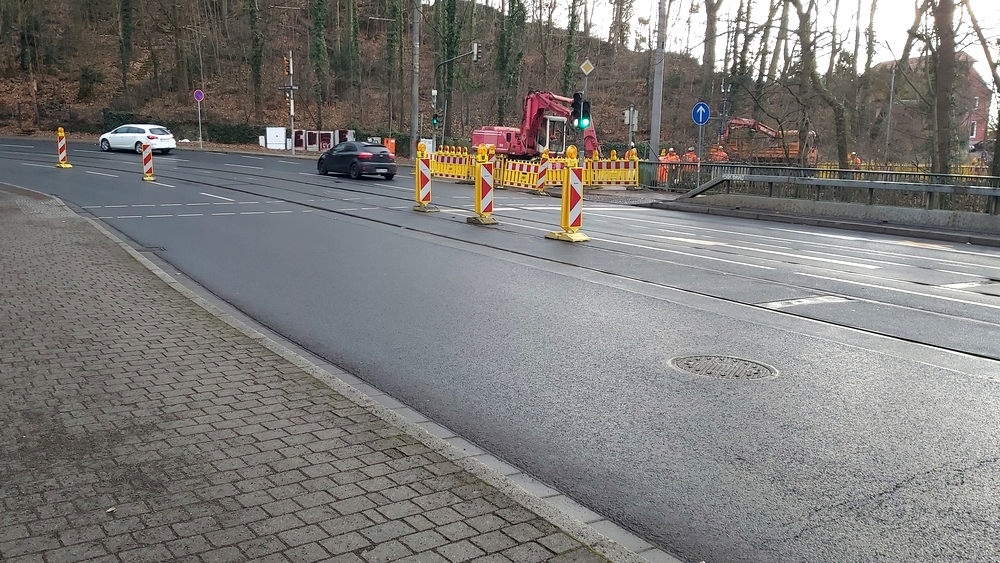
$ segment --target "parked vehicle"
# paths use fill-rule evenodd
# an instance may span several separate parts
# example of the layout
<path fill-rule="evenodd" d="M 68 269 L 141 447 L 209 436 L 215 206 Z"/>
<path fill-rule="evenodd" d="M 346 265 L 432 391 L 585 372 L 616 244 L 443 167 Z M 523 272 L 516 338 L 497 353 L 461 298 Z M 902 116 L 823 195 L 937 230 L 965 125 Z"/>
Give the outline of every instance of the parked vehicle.
<path fill-rule="evenodd" d="M 321 155 L 317 163 L 317 174 L 325 175 L 331 172 L 336 173 L 348 174 L 352 179 L 357 179 L 364 175 L 381 175 L 387 180 L 391 180 L 397 172 L 397 166 L 395 162 L 395 156 L 383 144 L 357 141 L 347 141 L 339 144 L 328 150 Z"/>
<path fill-rule="evenodd" d="M 131 150 L 141 154 L 144 143 L 150 145 L 151 149 L 162 154 L 167 154 L 176 147 L 176 142 L 171 132 L 164 126 L 152 124 L 126 124 L 100 136 L 99 140 L 100 148 L 104 151 L 109 151 L 117 149 Z"/>

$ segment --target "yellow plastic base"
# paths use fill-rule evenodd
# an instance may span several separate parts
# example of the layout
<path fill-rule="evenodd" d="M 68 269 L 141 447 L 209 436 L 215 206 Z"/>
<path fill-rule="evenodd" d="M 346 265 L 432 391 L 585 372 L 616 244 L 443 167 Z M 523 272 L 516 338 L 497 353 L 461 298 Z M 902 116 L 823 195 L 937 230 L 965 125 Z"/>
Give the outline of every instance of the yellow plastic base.
<path fill-rule="evenodd" d="M 546 238 L 556 240 L 571 242 L 585 242 L 590 240 L 588 236 L 580 232 L 572 232 L 558 231 L 556 232 L 551 232 L 546 235 Z"/>
<path fill-rule="evenodd" d="M 154 177 L 151 175 L 144 175 L 142 179 L 144 180 L 142 181 L 147 181 L 151 182 L 155 181 L 155 177 Z"/>
<path fill-rule="evenodd" d="M 58 168 L 72 168 L 72 165 L 68 163 L 63 163 L 61 162 L 54 165 Z"/>
<path fill-rule="evenodd" d="M 437 207 L 429 204 L 416 204 L 412 207 L 414 211 L 423 212 L 437 212 L 440 210 Z"/>
<path fill-rule="evenodd" d="M 497 220 L 493 218 L 488 216 L 484 217 L 476 215 L 477 216 L 471 216 L 466 219 L 468 223 L 472 224 L 481 225 L 494 225 L 499 224 Z"/>

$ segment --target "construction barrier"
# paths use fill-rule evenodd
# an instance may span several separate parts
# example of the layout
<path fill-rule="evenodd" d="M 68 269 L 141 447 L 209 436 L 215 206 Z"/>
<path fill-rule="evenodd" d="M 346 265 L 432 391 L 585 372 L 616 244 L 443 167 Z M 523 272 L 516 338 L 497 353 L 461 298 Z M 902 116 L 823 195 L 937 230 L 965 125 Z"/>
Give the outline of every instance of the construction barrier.
<path fill-rule="evenodd" d="M 433 212 L 440 210 L 431 204 L 432 195 L 431 190 L 431 159 L 425 155 L 425 143 L 419 143 L 417 149 L 417 159 L 415 179 L 415 204 L 413 208 L 415 211 L 428 212 Z"/>
<path fill-rule="evenodd" d="M 142 147 L 143 179 L 145 181 L 155 181 L 153 174 L 153 169 L 152 150 L 150 144 L 143 144 Z"/>
<path fill-rule="evenodd" d="M 502 177 L 501 184 L 506 187 L 511 187 L 534 190 L 536 187 L 539 165 L 538 163 L 534 163 L 506 160 L 502 172 Z"/>
<path fill-rule="evenodd" d="M 63 127 L 59 127 L 57 131 L 57 145 L 58 161 L 55 167 L 62 168 L 72 168 L 72 165 L 67 162 L 67 146 L 64 129 Z"/>
<path fill-rule="evenodd" d="M 563 185 L 561 203 L 561 216 L 560 225 L 564 231 L 555 231 L 547 234 L 546 238 L 571 242 L 581 242 L 588 241 L 589 237 L 578 230 L 582 227 L 584 173 L 584 169 L 578 166 L 576 162 L 570 161 L 567 168 L 567 182 Z M 567 150 L 567 155 L 571 157 L 576 155 L 576 147 L 570 146 Z"/>
<path fill-rule="evenodd" d="M 467 217 L 467 222 L 480 225 L 497 225 L 497 220 L 491 217 L 493 210 L 494 163 L 488 160 L 486 145 L 479 145 L 477 157 L 475 179 L 475 204 L 474 209 L 476 216 Z"/>
<path fill-rule="evenodd" d="M 547 186 L 560 186 L 565 184 L 568 179 L 568 160 L 578 164 L 576 159 L 544 157 L 539 161 L 525 161 L 508 159 L 502 155 L 496 155 L 494 149 L 494 154 L 489 156 L 487 160 L 494 163 L 495 188 L 518 188 L 542 193 Z M 638 186 L 639 178 L 638 161 L 634 159 L 625 160 L 609 159 L 586 159 L 582 165 L 584 186 Z M 468 154 L 466 149 L 459 149 L 455 147 L 441 147 L 441 151 L 430 156 L 431 176 L 436 178 L 474 181 L 478 164 L 474 156 Z"/>
<path fill-rule="evenodd" d="M 462 180 L 469 181 L 473 180 L 474 164 L 474 159 L 470 156 L 465 148 L 459 149 L 455 147 L 442 147 L 442 150 L 434 153 L 431 164 L 432 168 L 432 176 L 440 178 Z"/>
<path fill-rule="evenodd" d="M 544 193 L 547 183 L 547 173 L 550 167 L 549 153 L 548 149 L 545 149 L 542 154 L 540 160 L 535 185 L 535 190 L 540 193 Z"/>
<path fill-rule="evenodd" d="M 597 160 L 588 162 L 589 178 L 585 178 L 586 185 L 595 186 L 638 186 L 638 162 L 634 160 Z"/>

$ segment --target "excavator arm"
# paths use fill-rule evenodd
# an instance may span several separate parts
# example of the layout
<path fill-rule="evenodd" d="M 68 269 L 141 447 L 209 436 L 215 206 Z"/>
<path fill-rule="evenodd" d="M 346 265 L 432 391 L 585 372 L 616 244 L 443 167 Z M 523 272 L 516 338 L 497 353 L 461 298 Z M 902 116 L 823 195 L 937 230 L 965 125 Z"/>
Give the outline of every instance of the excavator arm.
<path fill-rule="evenodd" d="M 750 129 L 768 136 L 772 138 L 780 138 L 781 134 L 776 130 L 769 126 L 756 120 L 748 118 L 731 118 L 723 134 L 723 142 L 727 141 L 731 130 L 741 128 Z"/>
<path fill-rule="evenodd" d="M 547 112 L 554 115 L 569 118 L 572 113 L 571 105 L 574 99 L 548 92 L 536 91 L 530 91 L 524 99 L 524 111 L 520 130 L 524 141 L 534 140 L 541 126 L 543 119 Z M 592 124 L 584 130 L 584 152 L 588 155 L 595 151 L 600 151 L 600 145 L 594 128 Z"/>

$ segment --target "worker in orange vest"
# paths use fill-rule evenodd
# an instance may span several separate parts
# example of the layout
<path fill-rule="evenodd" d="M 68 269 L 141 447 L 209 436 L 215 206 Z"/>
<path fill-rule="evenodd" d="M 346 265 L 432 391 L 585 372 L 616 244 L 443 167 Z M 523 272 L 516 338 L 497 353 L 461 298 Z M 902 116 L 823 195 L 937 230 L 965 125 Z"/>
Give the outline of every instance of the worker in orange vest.
<path fill-rule="evenodd" d="M 666 183 L 668 179 L 670 171 L 676 168 L 676 163 L 680 163 L 680 156 L 676 153 L 674 148 L 670 147 L 668 150 L 661 150 L 659 161 L 661 164 L 658 171 L 658 181 Z"/>
<path fill-rule="evenodd" d="M 723 145 L 717 145 L 719 146 L 714 146 L 710 149 L 708 157 L 708 162 L 717 163 L 721 163 L 728 162 L 728 155 L 725 151 Z"/>
<path fill-rule="evenodd" d="M 862 165 L 862 159 L 858 156 L 856 152 L 852 152 L 850 155 L 850 162 L 853 169 L 860 170 Z"/>
<path fill-rule="evenodd" d="M 689 147 L 683 158 L 683 161 L 688 164 L 684 168 L 688 171 L 694 171 L 697 167 L 693 165 L 695 165 L 700 162 L 700 159 L 695 151 L 694 147 Z"/>

